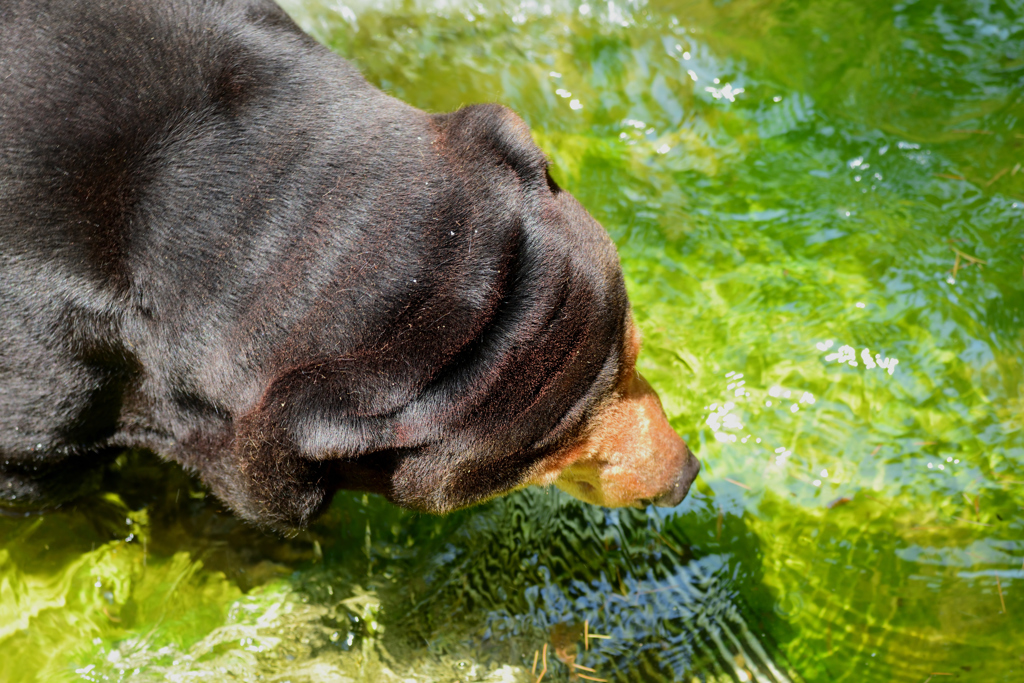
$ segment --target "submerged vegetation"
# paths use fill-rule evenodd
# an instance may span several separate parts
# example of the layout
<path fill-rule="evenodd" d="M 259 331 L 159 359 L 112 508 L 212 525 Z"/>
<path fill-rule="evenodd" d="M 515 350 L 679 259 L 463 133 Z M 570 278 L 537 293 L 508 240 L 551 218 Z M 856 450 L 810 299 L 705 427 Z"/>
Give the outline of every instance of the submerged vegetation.
<path fill-rule="evenodd" d="M 618 244 L 644 346 L 639 366 L 661 395 L 674 425 L 705 463 L 699 485 L 679 509 L 611 511 L 588 507 L 553 491 L 527 491 L 440 519 L 403 512 L 376 498 L 341 493 L 325 518 L 308 533 L 285 540 L 244 528 L 178 470 L 143 453 L 126 453 L 108 473 L 103 495 L 43 518 L 0 519 L 0 665 L 0 681 L 211 680 L 537 681 L 597 680 L 1016 681 L 1024 677 L 1024 13 L 1021 0 L 903 1 L 819 0 L 644 2 L 392 3 L 385 9 L 293 0 L 285 7 L 318 39 L 357 64 L 371 82 L 416 107 L 444 112 L 472 102 L 499 101 L 520 112 L 553 162 L 552 174 L 602 222 Z"/>

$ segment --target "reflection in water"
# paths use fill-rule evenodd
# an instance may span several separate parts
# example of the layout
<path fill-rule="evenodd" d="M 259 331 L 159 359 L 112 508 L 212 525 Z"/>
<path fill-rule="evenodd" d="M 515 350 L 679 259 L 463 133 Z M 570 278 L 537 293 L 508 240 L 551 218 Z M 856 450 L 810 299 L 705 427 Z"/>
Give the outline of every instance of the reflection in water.
<path fill-rule="evenodd" d="M 438 680 L 523 681 L 533 653 L 549 642 L 555 648 L 547 669 L 553 681 L 588 671 L 612 681 L 642 670 L 646 681 L 675 681 L 696 670 L 707 680 L 797 681 L 744 592 L 760 583 L 757 568 L 741 559 L 759 554 L 742 518 L 715 510 L 713 501 L 697 492 L 680 511 L 601 510 L 551 492 L 530 490 L 443 519 L 404 512 L 375 497 L 342 493 L 320 526 L 288 542 L 253 531 L 223 513 L 181 471 L 142 452 L 123 457 L 108 474 L 107 493 L 64 513 L 2 522 L 7 549 L 0 564 L 5 610 L 0 640 L 28 654 L 29 661 L 5 660 L 9 681 L 33 670 L 44 680 L 75 679 L 97 681 L 215 678 L 376 681 Z M 709 545 L 700 555 L 693 552 L 694 538 Z"/>
<path fill-rule="evenodd" d="M 757 552 L 748 545 L 754 538 L 742 532 L 742 522 L 731 522 L 720 531 L 707 499 L 695 504 L 682 516 L 663 520 L 630 510 L 611 512 L 580 506 L 540 492 L 531 492 L 498 501 L 489 507 L 486 524 L 470 519 L 449 542 L 466 551 L 445 556 L 428 570 L 426 575 L 451 577 L 419 597 L 418 606 L 402 620 L 413 630 L 419 622 L 440 623 L 444 619 L 485 611 L 481 645 L 501 653 L 507 662 L 528 655 L 562 627 L 574 632 L 575 651 L 571 660 L 607 677 L 643 671 L 648 680 L 677 680 L 693 669 L 724 680 L 748 675 L 748 680 L 791 680 L 774 661 L 776 648 L 752 622 L 749 605 L 737 600 L 737 581 L 756 582 L 758 577 L 737 564 L 737 553 Z M 697 533 L 717 536 L 718 551 L 696 558 L 685 540 L 698 529 Z M 583 623 L 592 631 L 610 636 L 583 648 Z M 510 590 L 509 583 L 525 587 L 521 592 Z M 515 567 L 513 582 L 505 579 Z M 446 637 L 435 631 L 434 639 Z"/>

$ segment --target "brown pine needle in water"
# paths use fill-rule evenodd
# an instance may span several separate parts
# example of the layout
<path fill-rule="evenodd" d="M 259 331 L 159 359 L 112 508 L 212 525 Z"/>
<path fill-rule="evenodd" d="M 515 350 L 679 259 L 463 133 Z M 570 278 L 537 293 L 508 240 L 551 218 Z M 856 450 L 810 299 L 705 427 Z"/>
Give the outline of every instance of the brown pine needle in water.
<path fill-rule="evenodd" d="M 970 506 L 972 506 L 974 511 L 975 517 L 978 517 L 980 513 L 980 495 L 973 498 L 966 492 L 962 492 L 963 496 Z"/>
<path fill-rule="evenodd" d="M 1002 613 L 1005 614 L 1007 613 L 1003 593 L 1001 589 L 1001 583 L 999 577 L 997 573 L 996 577 L 997 588 L 1002 608 Z"/>
<path fill-rule="evenodd" d="M 977 265 L 980 267 L 987 265 L 987 261 L 982 260 L 978 258 L 965 253 L 959 250 L 954 247 L 950 247 L 956 254 L 955 262 L 952 271 L 952 278 L 955 279 L 961 266 L 961 259 L 966 260 L 969 265 Z"/>
<path fill-rule="evenodd" d="M 987 182 L 985 186 L 986 188 L 994 184 L 997 180 L 1010 171 L 1010 167 L 1006 167 L 1001 170 L 997 173 Z"/>
<path fill-rule="evenodd" d="M 547 652 L 548 646 L 546 642 L 543 646 L 542 657 L 542 669 L 540 673 L 535 682 L 536 683 L 540 683 L 543 679 L 547 672 Z"/>
<path fill-rule="evenodd" d="M 607 679 L 600 678 L 588 676 L 583 674 L 575 674 L 580 678 L 592 681 L 597 681 L 603 683 L 607 683 Z"/>
<path fill-rule="evenodd" d="M 531 676 L 536 676 L 536 667 L 538 662 L 539 656 L 539 650 L 535 650 L 535 654 L 531 671 Z"/>
<path fill-rule="evenodd" d="M 954 247 L 951 247 L 957 255 L 963 258 L 968 261 L 972 264 L 983 265 L 988 265 L 986 261 L 974 256 L 968 254 L 959 250 Z"/>
<path fill-rule="evenodd" d="M 578 669 L 593 673 L 597 673 L 595 669 L 594 669 L 574 662 L 570 665 L 576 669 Z"/>
<path fill-rule="evenodd" d="M 746 490 L 750 490 L 749 486 L 729 478 L 725 478 L 725 482 L 726 481 L 742 488 Z"/>

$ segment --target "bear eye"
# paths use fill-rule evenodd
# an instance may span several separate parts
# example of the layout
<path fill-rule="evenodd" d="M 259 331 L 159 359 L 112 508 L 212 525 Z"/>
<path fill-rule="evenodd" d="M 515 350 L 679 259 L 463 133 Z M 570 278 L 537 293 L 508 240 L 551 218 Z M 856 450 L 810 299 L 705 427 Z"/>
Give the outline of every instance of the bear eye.
<path fill-rule="evenodd" d="M 548 186 L 552 194 L 559 194 L 562 190 L 553 179 L 550 173 L 549 167 L 545 167 L 545 178 Z"/>

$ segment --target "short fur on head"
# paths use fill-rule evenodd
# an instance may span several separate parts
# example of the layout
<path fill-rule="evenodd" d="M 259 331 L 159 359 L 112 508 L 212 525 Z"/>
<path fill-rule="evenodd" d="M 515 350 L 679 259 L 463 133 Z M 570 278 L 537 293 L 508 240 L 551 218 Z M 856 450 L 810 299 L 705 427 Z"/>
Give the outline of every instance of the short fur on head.
<path fill-rule="evenodd" d="M 125 5 L 111 0 L 16 0 L 0 7 L 0 320 L 10 333 L 0 366 L 0 500 L 8 505 L 39 505 L 71 496 L 66 476 L 100 462 L 99 454 L 129 446 L 145 446 L 197 473 L 240 517 L 281 530 L 308 525 L 342 488 L 377 492 L 408 508 L 444 513 L 532 483 L 552 484 L 595 504 L 678 503 L 700 466 L 668 424 L 656 395 L 634 370 L 639 347 L 614 246 L 601 226 L 549 177 L 546 159 L 520 118 L 499 105 L 474 105 L 449 114 L 427 115 L 372 88 L 352 67 L 304 35 L 275 4 L 258 0 L 152 0 Z"/>

